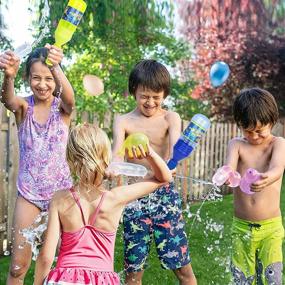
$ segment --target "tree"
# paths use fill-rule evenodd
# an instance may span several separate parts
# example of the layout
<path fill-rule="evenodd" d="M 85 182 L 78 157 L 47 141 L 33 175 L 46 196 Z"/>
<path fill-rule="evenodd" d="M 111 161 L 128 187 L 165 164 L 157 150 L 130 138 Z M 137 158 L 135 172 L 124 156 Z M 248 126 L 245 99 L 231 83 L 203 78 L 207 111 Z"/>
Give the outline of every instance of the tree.
<path fill-rule="evenodd" d="M 179 1 L 179 12 L 184 22 L 181 30 L 187 40 L 193 44 L 195 51 L 195 56 L 189 61 L 182 61 L 181 66 L 184 73 L 192 69 L 198 84 L 194 89 L 191 96 L 196 99 L 211 103 L 211 113 L 213 117 L 220 119 L 226 119 L 231 117 L 231 108 L 233 97 L 243 88 L 256 85 L 272 92 L 278 102 L 281 114 L 285 114 L 284 92 L 285 84 L 285 43 L 284 30 L 285 0 L 268 1 L 256 0 L 206 0 L 202 1 L 194 0 L 190 1 Z M 219 60 L 227 62 L 231 70 L 231 75 L 228 81 L 222 86 L 215 89 L 211 86 L 208 75 L 212 64 Z"/>
<path fill-rule="evenodd" d="M 7 7 L 8 2 L 5 1 L 7 0 L 0 0 L 0 51 L 10 47 L 9 40 L 7 38 L 3 33 L 6 28 L 6 24 L 4 22 L 4 11 Z"/>
<path fill-rule="evenodd" d="M 189 89 L 194 87 L 191 78 L 186 82 L 180 82 L 175 72 L 178 59 L 189 57 L 189 50 L 187 45 L 174 37 L 173 28 L 173 7 L 170 0 L 157 1 L 153 0 L 136 0 L 132 1 L 124 0 L 86 0 L 87 8 L 81 22 L 71 40 L 64 48 L 65 55 L 69 60 L 67 67 L 67 75 L 74 87 L 76 98 L 77 113 L 80 117 L 81 111 L 87 111 L 96 115 L 101 126 L 106 117 L 112 120 L 114 113 L 127 112 L 134 108 L 135 103 L 132 97 L 128 95 L 127 81 L 129 73 L 135 63 L 144 58 L 154 58 L 167 65 L 173 74 L 172 91 L 172 107 L 180 113 L 184 119 L 188 119 L 202 107 L 206 113 L 206 109 L 204 105 L 187 96 Z M 37 42 L 36 46 L 44 46 L 46 42 L 53 43 L 54 39 L 53 34 L 66 6 L 68 1 L 46 0 L 35 0 L 29 9 L 33 10 L 34 19 L 32 30 Z M 105 87 L 105 93 L 98 97 L 89 97 L 83 88 L 82 79 L 85 74 L 94 74 L 103 80 Z M 19 75 L 16 79 L 16 86 L 20 86 L 21 79 Z"/>
<path fill-rule="evenodd" d="M 184 43 L 175 39 L 173 33 L 173 8 L 169 1 L 139 0 L 130 1 L 126 0 L 88 0 L 86 11 L 80 24 L 70 43 L 68 43 L 65 53 L 76 62 L 68 68 L 68 76 L 73 85 L 76 92 L 76 102 L 78 113 L 84 110 L 96 113 L 101 123 L 108 112 L 112 117 L 115 112 L 127 112 L 134 108 L 135 101 L 127 92 L 127 81 L 129 73 L 134 64 L 144 58 L 154 58 L 166 64 L 170 69 L 174 68 L 178 59 L 185 57 L 188 53 L 188 48 Z M 82 85 L 82 79 L 85 73 L 94 74 L 103 79 L 106 93 L 98 97 L 87 96 Z M 49 22 L 52 23 L 51 34 L 53 33 L 59 19 L 60 19 L 66 5 L 63 1 L 49 0 L 50 12 Z M 181 83 L 174 79 L 172 88 L 175 102 L 178 90 L 188 93 L 187 87 L 189 83 Z M 188 103 L 195 100 L 181 94 Z M 183 116 L 189 119 L 193 111 L 187 113 Z M 41 1 L 40 12 L 45 2 Z M 44 41 L 54 41 L 50 37 Z M 195 107 L 200 104 L 195 103 Z"/>

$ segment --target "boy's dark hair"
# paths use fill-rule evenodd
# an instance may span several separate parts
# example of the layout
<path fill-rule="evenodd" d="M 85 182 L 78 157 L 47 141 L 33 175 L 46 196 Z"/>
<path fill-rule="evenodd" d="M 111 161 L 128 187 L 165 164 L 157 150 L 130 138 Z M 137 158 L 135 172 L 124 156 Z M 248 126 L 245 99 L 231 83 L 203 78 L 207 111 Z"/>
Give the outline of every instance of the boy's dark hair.
<path fill-rule="evenodd" d="M 276 124 L 279 114 L 277 105 L 275 99 L 271 93 L 265 90 L 260 88 L 255 87 L 253 88 L 245 89 L 240 92 L 238 96 L 235 100 L 233 106 L 233 111 L 234 119 L 238 126 L 242 127 L 244 129 L 255 128 L 258 122 L 259 122 L 263 125 L 271 124 L 272 126 Z"/>
<path fill-rule="evenodd" d="M 146 89 L 149 89 L 155 92 L 159 92 L 164 91 L 164 98 L 169 95 L 170 91 L 170 75 L 167 69 L 164 65 L 160 63 L 155 60 L 143 60 L 137 63 L 131 72 L 129 78 L 129 91 L 134 97 L 138 87 L 140 86 Z"/>
<path fill-rule="evenodd" d="M 26 64 L 25 71 L 25 75 L 26 79 L 28 79 L 30 75 L 30 72 L 32 64 L 36 62 L 41 62 L 44 64 L 46 64 L 46 60 L 48 55 L 48 49 L 44 47 L 40 48 L 37 48 L 31 52 L 27 59 Z"/>

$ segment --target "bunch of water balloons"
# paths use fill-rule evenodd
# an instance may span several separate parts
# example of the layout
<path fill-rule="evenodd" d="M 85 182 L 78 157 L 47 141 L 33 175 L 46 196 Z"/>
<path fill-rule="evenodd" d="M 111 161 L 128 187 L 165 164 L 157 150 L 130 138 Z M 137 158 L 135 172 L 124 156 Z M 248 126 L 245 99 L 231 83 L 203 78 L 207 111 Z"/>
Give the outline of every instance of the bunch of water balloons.
<path fill-rule="evenodd" d="M 251 191 L 251 185 L 259 180 L 261 177 L 260 173 L 256 170 L 252 168 L 247 169 L 247 170 L 243 176 L 243 178 L 237 171 L 233 171 L 231 167 L 226 165 L 223 166 L 217 170 L 212 179 L 213 183 L 218 186 L 220 186 L 226 183 L 227 182 L 229 187 L 235 187 L 239 186 L 242 192 L 251 195 L 255 193 Z"/>

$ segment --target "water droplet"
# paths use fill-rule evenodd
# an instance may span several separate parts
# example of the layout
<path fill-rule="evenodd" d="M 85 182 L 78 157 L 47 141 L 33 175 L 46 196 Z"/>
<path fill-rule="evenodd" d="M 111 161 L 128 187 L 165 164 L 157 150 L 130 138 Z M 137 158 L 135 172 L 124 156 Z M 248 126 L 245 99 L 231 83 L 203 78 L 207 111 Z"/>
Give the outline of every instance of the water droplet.
<path fill-rule="evenodd" d="M 31 245 L 33 257 L 31 258 L 35 261 L 39 253 L 39 248 L 42 244 L 43 240 L 42 239 L 43 234 L 47 228 L 48 212 L 41 212 L 35 219 L 32 225 L 19 231 L 23 236 L 25 238 L 26 242 L 27 243 Z"/>

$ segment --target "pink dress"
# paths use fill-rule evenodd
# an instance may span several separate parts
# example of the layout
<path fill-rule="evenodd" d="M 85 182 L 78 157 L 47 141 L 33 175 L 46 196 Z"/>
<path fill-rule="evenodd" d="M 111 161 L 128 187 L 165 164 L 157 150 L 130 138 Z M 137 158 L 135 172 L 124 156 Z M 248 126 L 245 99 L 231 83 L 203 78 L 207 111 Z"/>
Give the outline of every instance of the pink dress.
<path fill-rule="evenodd" d="M 99 204 L 93 215 L 91 216 L 89 224 L 86 224 L 80 202 L 76 193 L 72 187 L 71 192 L 76 202 L 80 209 L 84 225 L 82 228 L 74 232 L 62 232 L 61 237 L 62 240 L 56 267 L 50 271 L 44 283 L 50 285 L 55 284 L 60 285 L 83 284 L 114 285 L 119 285 L 120 281 L 119 276 L 113 270 L 113 261 L 116 232 L 106 232 L 98 229 L 93 226 L 94 224 L 104 198 L 105 193 L 102 194 Z"/>

